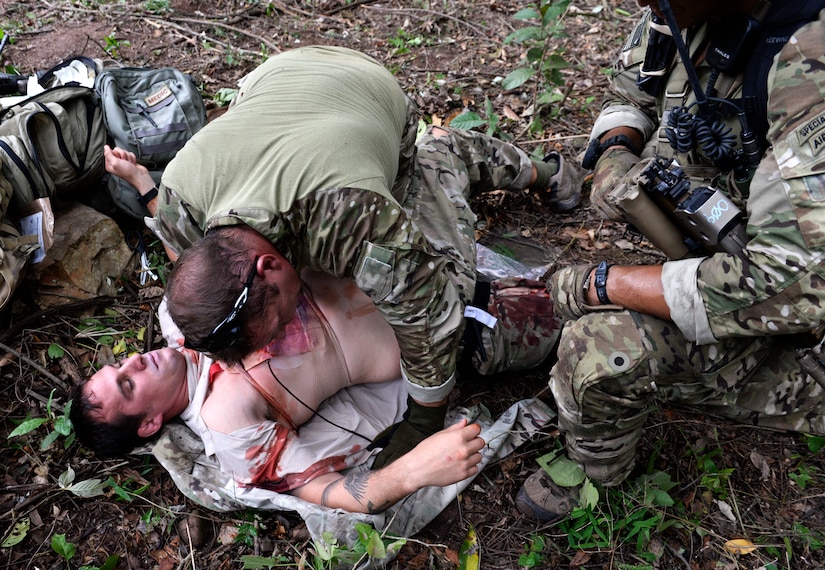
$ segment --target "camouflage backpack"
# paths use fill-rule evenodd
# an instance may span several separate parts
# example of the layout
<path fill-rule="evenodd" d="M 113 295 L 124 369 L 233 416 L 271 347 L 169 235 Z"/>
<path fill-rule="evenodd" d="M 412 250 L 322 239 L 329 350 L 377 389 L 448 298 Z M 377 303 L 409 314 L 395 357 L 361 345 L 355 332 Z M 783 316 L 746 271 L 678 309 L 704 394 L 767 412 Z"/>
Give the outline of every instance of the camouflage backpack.
<path fill-rule="evenodd" d="M 3 176 L 11 183 L 12 193 L 3 192 L 0 198 L 0 219 L 5 217 L 9 205 L 19 208 L 39 198 L 71 199 L 81 190 L 91 189 L 103 174 L 103 146 L 107 142 L 100 104 L 94 89 L 73 82 L 51 86 L 56 73 L 74 62 L 80 62 L 88 68 L 88 72 L 93 78 L 98 64 L 87 58 L 71 58 L 39 76 L 38 82 L 46 90 L 0 110 L 0 155 Z"/>
<path fill-rule="evenodd" d="M 72 80 L 64 81 L 64 77 L 79 76 L 90 86 L 101 64 L 88 58 L 71 58 L 36 77 L 37 88 L 45 90 L 26 98 L 15 98 L 0 110 L 0 247 L 0 309 L 7 304 L 33 251 L 40 247 L 37 235 L 26 235 L 21 230 L 21 218 L 33 203 L 47 203 L 52 200 L 69 201 L 95 190 L 104 172 L 103 147 L 107 139 L 98 97 L 93 88 Z M 29 92 L 36 85 L 30 80 Z"/>

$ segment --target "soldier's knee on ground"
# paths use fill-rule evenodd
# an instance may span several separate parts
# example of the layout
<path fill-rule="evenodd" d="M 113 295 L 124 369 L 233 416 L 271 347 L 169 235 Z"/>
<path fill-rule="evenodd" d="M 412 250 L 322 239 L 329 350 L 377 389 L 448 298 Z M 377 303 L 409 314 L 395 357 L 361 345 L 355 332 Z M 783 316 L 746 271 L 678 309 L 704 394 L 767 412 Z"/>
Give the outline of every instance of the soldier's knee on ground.
<path fill-rule="evenodd" d="M 637 445 L 655 393 L 647 341 L 643 338 L 634 315 L 627 311 L 607 313 L 592 313 L 566 324 L 563 330 L 557 355 L 559 359 L 550 374 L 550 387 L 558 407 L 559 427 L 565 434 L 569 458 L 582 465 L 588 476 L 607 485 L 619 484 L 632 469 Z"/>

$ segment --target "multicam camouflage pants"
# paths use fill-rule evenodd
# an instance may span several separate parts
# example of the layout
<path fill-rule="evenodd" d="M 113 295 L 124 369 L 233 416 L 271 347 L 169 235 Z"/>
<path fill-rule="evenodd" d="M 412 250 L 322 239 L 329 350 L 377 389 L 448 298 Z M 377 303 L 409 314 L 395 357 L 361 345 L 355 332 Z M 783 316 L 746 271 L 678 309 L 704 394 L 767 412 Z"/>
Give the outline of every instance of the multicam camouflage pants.
<path fill-rule="evenodd" d="M 634 465 L 637 444 L 646 418 L 655 407 L 687 407 L 755 426 L 825 435 L 825 390 L 809 376 L 801 372 L 795 350 L 811 340 L 795 336 L 732 338 L 715 344 L 699 346 L 686 340 L 672 323 L 631 311 L 591 313 L 564 325 L 558 351 L 558 361 L 551 371 L 550 386 L 558 407 L 560 428 L 566 433 L 566 446 L 569 457 L 583 466 L 588 476 L 607 485 L 616 485 L 625 479 Z"/>
<path fill-rule="evenodd" d="M 446 136 L 433 136 L 431 129 L 418 140 L 408 182 L 395 185 L 393 193 L 401 186 L 406 189 L 402 204 L 441 254 L 453 260 L 455 272 L 449 278 L 458 284 L 465 304 L 472 300 L 475 284 L 475 232 L 476 216 L 469 206 L 469 199 L 477 193 L 497 189 L 523 192 L 528 182 L 531 161 L 525 152 L 510 144 L 475 132 L 449 129 Z M 489 302 L 482 308 L 498 319 L 494 327 L 479 326 L 480 342 L 472 358 L 475 367 L 482 374 L 492 374 L 507 370 L 521 370 L 535 366 L 550 355 L 556 343 L 561 327 L 553 315 L 552 305 L 544 283 L 516 277 L 492 282 Z M 443 220 L 453 220 L 454 224 L 445 224 Z"/>

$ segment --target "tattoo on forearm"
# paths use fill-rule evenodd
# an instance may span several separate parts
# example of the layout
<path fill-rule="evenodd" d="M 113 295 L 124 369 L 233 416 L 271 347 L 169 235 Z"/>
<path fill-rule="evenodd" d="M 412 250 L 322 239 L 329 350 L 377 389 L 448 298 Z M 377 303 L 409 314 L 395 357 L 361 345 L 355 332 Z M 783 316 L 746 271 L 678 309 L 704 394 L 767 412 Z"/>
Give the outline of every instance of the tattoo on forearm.
<path fill-rule="evenodd" d="M 370 471 L 365 473 L 352 473 L 347 475 L 343 478 L 337 479 L 326 486 L 321 495 L 321 505 L 330 507 L 330 499 L 333 492 L 338 486 L 343 485 L 344 489 L 360 504 L 365 505 L 367 514 L 375 514 L 381 512 L 393 504 L 392 500 L 386 500 L 379 505 L 376 505 L 370 500 L 366 496 L 369 480 L 375 472 Z"/>
<path fill-rule="evenodd" d="M 322 493 L 321 502 L 322 506 L 329 507 L 329 496 L 336 486 L 338 486 L 344 479 L 338 479 L 327 485 L 327 486 Z"/>
<path fill-rule="evenodd" d="M 371 472 L 366 472 L 364 473 L 356 473 L 348 474 L 343 480 L 343 484 L 345 489 L 359 504 L 363 504 L 364 495 L 368 484 L 369 479 L 373 473 Z"/>

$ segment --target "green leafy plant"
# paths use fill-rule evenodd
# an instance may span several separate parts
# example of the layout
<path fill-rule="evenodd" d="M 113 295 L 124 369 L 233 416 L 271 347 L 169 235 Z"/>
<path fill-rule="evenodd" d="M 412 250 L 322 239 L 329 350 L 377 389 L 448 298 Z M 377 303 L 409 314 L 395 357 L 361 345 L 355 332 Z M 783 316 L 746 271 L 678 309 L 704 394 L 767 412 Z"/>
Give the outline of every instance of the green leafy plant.
<path fill-rule="evenodd" d="M 496 114 L 489 98 L 485 98 L 485 115 L 483 118 L 479 113 L 472 111 L 466 111 L 457 116 L 450 122 L 450 127 L 468 130 L 482 127 L 486 127 L 486 134 L 493 136 L 497 136 L 504 140 L 511 140 L 513 137 L 508 133 L 502 130 L 501 121 L 500 117 Z"/>
<path fill-rule="evenodd" d="M 104 51 L 110 56 L 114 58 L 119 57 L 121 48 L 131 46 L 130 42 L 127 40 L 119 40 L 116 36 L 114 31 L 104 38 Z"/>
<path fill-rule="evenodd" d="M 92 345 L 81 344 L 86 348 L 99 349 L 99 345 L 111 347 L 113 355 L 128 354 L 142 351 L 146 330 L 144 326 L 137 329 L 123 329 L 118 327 L 122 326 L 120 320 L 121 314 L 111 309 L 106 309 L 103 317 L 88 318 L 81 321 L 78 327 L 79 331 L 75 338 L 81 341 L 88 339 L 93 341 Z"/>
<path fill-rule="evenodd" d="M 731 468 L 720 468 L 716 461 L 721 457 L 722 450 L 718 448 L 697 456 L 697 465 L 701 474 L 700 484 L 705 487 L 716 497 L 723 500 L 728 498 L 729 483 L 728 483 L 730 476 L 734 473 L 735 469 Z"/>
<path fill-rule="evenodd" d="M 790 472 L 788 476 L 792 480 L 798 485 L 801 490 L 805 490 L 808 484 L 813 480 L 817 470 L 815 467 L 810 467 L 804 464 L 801 464 L 796 467 L 796 472 Z"/>
<path fill-rule="evenodd" d="M 65 437 L 64 446 L 65 450 L 74 442 L 75 436 L 73 430 L 73 426 L 69 417 L 72 401 L 69 400 L 59 415 L 53 410 L 53 399 L 55 390 L 52 390 L 46 404 L 46 417 L 34 418 L 28 418 L 21 422 L 7 437 L 7 439 L 26 435 L 36 430 L 43 425 L 47 425 L 50 429 L 47 435 L 41 440 L 40 447 L 41 451 L 45 450 L 61 436 Z"/>
<path fill-rule="evenodd" d="M 576 550 L 596 548 L 616 548 L 620 545 L 628 543 L 635 544 L 636 555 L 646 562 L 653 562 L 656 556 L 647 550 L 647 546 L 654 535 L 672 526 L 681 524 L 678 519 L 667 517 L 667 509 L 675 506 L 675 502 L 668 492 L 676 485 L 666 473 L 657 472 L 652 474 L 640 476 L 634 483 L 625 485 L 620 489 L 609 489 L 606 494 L 606 505 L 596 504 L 585 504 L 573 510 L 569 518 L 561 523 L 560 528 L 567 534 L 569 547 Z"/>
<path fill-rule="evenodd" d="M 68 491 L 80 497 L 88 498 L 104 494 L 105 490 L 109 484 L 99 479 L 89 479 L 75 483 L 76 474 L 73 468 L 69 466 L 66 471 L 61 474 L 58 478 L 58 483 L 61 489 Z"/>
<path fill-rule="evenodd" d="M 822 449 L 825 445 L 825 437 L 806 434 L 805 437 L 807 446 L 810 451 L 815 453 Z"/>
<path fill-rule="evenodd" d="M 534 533 L 530 535 L 530 540 L 529 544 L 525 545 L 525 552 L 519 556 L 518 563 L 519 567 L 533 568 L 540 567 L 545 559 L 545 556 L 542 552 L 545 546 L 546 538 L 544 535 Z"/>
<path fill-rule="evenodd" d="M 352 547 L 341 546 L 331 532 L 323 532 L 321 541 L 314 541 L 313 567 L 317 570 L 334 568 L 341 564 L 357 566 L 360 561 L 367 559 L 378 562 L 384 561 L 392 556 L 406 543 L 406 539 L 395 537 L 385 537 L 373 527 L 365 523 L 356 523 L 355 528 L 358 533 L 358 537 Z"/>
<path fill-rule="evenodd" d="M 527 48 L 519 66 L 507 75 L 501 83 L 501 87 L 506 90 L 519 88 L 531 79 L 535 80 L 532 99 L 533 111 L 533 120 L 530 126 L 531 132 L 537 132 L 543 129 L 540 116 L 543 109 L 564 99 L 566 95 L 558 91 L 558 87 L 565 84 L 560 70 L 570 67 L 562 51 L 558 48 L 559 42 L 551 41 L 555 37 L 564 37 L 564 17 L 572 0 L 540 0 L 529 7 L 520 10 L 514 15 L 515 19 L 530 22 L 532 25 L 521 28 L 507 36 L 504 43 L 518 43 Z"/>
<path fill-rule="evenodd" d="M 31 526 L 31 521 L 29 517 L 22 517 L 8 529 L 0 542 L 0 548 L 8 548 L 20 543 L 25 539 Z"/>
<path fill-rule="evenodd" d="M 119 499 L 129 503 L 142 494 L 145 490 L 149 488 L 149 483 L 132 488 L 134 482 L 133 478 L 129 477 L 119 484 L 113 477 L 109 477 L 106 481 L 106 484 L 111 487 L 112 491 Z"/>
<path fill-rule="evenodd" d="M 147 0 L 144 5 L 147 12 L 154 14 L 162 14 L 168 12 L 171 8 L 170 4 L 170 0 Z"/>
<path fill-rule="evenodd" d="M 152 531 L 157 528 L 163 529 L 164 532 L 169 532 L 175 519 L 165 516 L 153 508 L 149 508 L 140 518 L 143 531 L 147 533 Z"/>
<path fill-rule="evenodd" d="M 57 359 L 62 358 L 65 354 L 65 350 L 59 345 L 55 343 L 51 343 L 47 349 L 47 355 L 52 359 Z"/>
<path fill-rule="evenodd" d="M 411 47 L 418 47 L 425 43 L 423 36 L 414 36 L 405 30 L 403 29 L 398 29 L 395 36 L 388 39 L 388 43 L 394 48 L 390 56 L 396 56 L 405 54 L 409 52 Z"/>
<path fill-rule="evenodd" d="M 245 570 L 260 570 L 285 567 L 293 567 L 297 565 L 291 561 L 289 557 L 283 555 L 279 555 L 274 557 L 266 557 L 250 555 L 241 555 L 242 568 Z"/>
<path fill-rule="evenodd" d="M 51 544 L 52 550 L 66 561 L 67 568 L 72 569 L 69 563 L 76 553 L 76 544 L 67 541 L 64 534 L 56 534 L 52 537 Z M 80 566 L 78 570 L 115 570 L 119 560 L 119 555 L 109 555 L 103 565 L 99 566 L 90 566 L 86 565 Z"/>
<path fill-rule="evenodd" d="M 822 532 L 810 529 L 800 522 L 795 520 L 792 527 L 791 533 L 782 537 L 782 543 L 783 549 L 774 544 L 770 544 L 764 547 L 767 553 L 777 559 L 781 560 L 785 560 L 789 563 L 795 559 L 796 553 L 803 553 L 807 551 L 819 550 L 825 547 L 825 536 Z M 779 568 L 775 565 L 766 565 L 765 568 Z M 800 567 L 806 566 L 804 562 Z"/>
<path fill-rule="evenodd" d="M 238 95 L 238 89 L 232 88 L 220 88 L 215 94 L 212 98 L 218 105 L 219 107 L 223 107 L 229 105 L 233 99 Z"/>
<path fill-rule="evenodd" d="M 265 525 L 261 522 L 261 516 L 253 512 L 247 512 L 244 516 L 245 520 L 238 526 L 236 535 L 233 541 L 250 547 L 254 546 L 255 539 L 257 538 L 260 529 L 265 529 Z"/>

